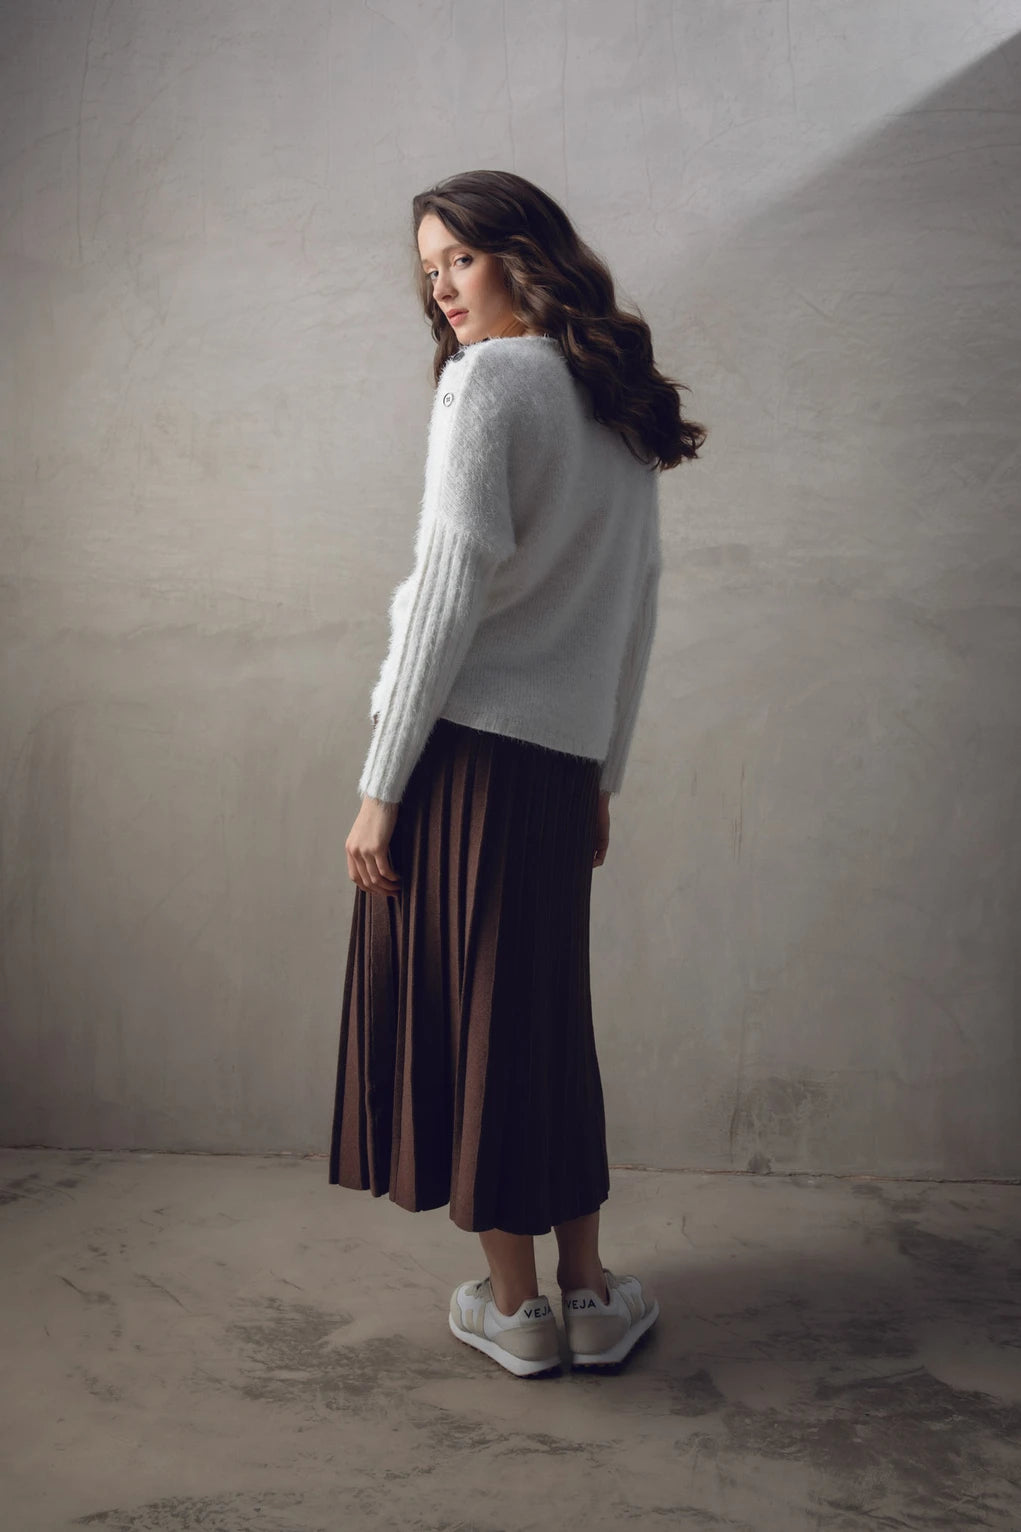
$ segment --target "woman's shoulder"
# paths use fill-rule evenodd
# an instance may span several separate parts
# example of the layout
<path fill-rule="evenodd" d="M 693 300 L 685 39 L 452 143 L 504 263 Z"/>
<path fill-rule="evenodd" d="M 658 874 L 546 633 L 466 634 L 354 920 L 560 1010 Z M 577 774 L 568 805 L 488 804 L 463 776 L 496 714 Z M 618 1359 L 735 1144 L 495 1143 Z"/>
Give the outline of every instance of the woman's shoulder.
<path fill-rule="evenodd" d="M 450 357 L 441 378 L 443 388 L 448 388 L 459 377 L 477 394 L 490 399 L 497 408 L 535 410 L 556 412 L 556 397 L 563 393 L 565 402 L 571 391 L 572 377 L 559 342 L 552 336 L 501 336 L 491 340 L 476 340 Z"/>
<path fill-rule="evenodd" d="M 485 339 L 464 345 L 448 359 L 441 374 L 441 379 L 455 380 L 458 376 L 503 379 L 512 387 L 517 380 L 528 380 L 544 373 L 554 375 L 567 367 L 560 346 L 555 337 L 543 335 L 524 335 Z"/>
<path fill-rule="evenodd" d="M 524 336 L 496 338 L 467 344 L 448 358 L 437 384 L 437 400 L 443 405 L 453 405 L 459 423 L 474 419 L 491 430 L 508 429 L 525 420 L 533 431 L 543 419 L 551 426 L 557 415 L 556 393 L 568 371 L 558 343 L 553 337 Z"/>

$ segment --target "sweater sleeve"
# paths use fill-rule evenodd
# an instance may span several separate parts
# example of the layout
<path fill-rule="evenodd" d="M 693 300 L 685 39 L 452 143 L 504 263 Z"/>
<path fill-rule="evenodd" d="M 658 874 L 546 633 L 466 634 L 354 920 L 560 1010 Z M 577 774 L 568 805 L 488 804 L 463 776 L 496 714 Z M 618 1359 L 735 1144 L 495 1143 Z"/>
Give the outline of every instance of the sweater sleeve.
<path fill-rule="evenodd" d="M 371 704 L 379 715 L 359 783 L 359 792 L 383 802 L 399 803 L 411 773 L 454 682 L 484 613 L 493 574 L 516 547 L 511 510 L 510 475 L 521 410 L 512 379 L 501 375 L 498 349 L 470 348 L 454 367 L 449 361 L 437 387 L 430 428 L 424 492 L 417 535 L 415 568 L 401 589 L 389 649 Z"/>
<path fill-rule="evenodd" d="M 461 666 L 484 609 L 485 600 L 497 560 L 474 539 L 440 516 L 430 524 L 418 569 L 413 599 L 403 629 L 395 636 L 394 681 L 375 728 L 358 786 L 361 794 L 385 802 L 399 803 L 410 775 Z"/>
<path fill-rule="evenodd" d="M 623 658 L 616 696 L 614 725 L 609 746 L 601 768 L 600 789 L 615 794 L 620 794 L 635 727 L 656 627 L 660 562 L 658 555 L 649 566 L 644 579 Z"/>

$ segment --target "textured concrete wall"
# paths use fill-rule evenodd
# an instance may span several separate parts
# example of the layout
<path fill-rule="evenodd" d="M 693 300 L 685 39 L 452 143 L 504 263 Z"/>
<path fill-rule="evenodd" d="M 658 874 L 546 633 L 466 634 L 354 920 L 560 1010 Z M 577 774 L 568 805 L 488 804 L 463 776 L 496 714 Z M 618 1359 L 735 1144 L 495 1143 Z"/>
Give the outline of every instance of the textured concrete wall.
<path fill-rule="evenodd" d="M 225 1149 L 325 1148 L 352 893 L 343 850 L 368 737 L 367 696 L 385 645 L 387 594 L 409 568 L 431 393 L 428 340 L 407 282 L 411 193 L 457 168 L 513 167 L 559 196 L 651 323 L 662 368 L 692 386 L 688 410 L 713 428 L 702 462 L 663 477 L 665 575 L 657 647 L 606 866 L 594 873 L 593 982 L 614 1159 L 651 1165 L 1018 1175 L 1019 667 L 1018 389 L 1019 4 L 984 0 L 888 0 L 884 3 L 416 3 L 35 3 L 4 7 L 0 74 L 3 406 L 3 1138 L 11 1143 Z"/>

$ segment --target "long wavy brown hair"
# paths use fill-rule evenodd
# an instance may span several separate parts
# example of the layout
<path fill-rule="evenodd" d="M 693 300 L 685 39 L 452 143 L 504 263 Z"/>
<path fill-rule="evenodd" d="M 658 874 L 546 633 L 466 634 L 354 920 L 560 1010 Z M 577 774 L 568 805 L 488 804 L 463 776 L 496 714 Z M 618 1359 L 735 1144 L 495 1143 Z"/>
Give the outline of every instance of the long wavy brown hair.
<path fill-rule="evenodd" d="M 494 255 L 501 261 L 514 315 L 525 325 L 556 336 L 571 372 L 589 388 L 594 419 L 620 432 L 633 454 L 662 472 L 696 456 L 708 432 L 702 425 L 683 418 L 678 391 L 689 387 L 663 375 L 655 365 L 650 327 L 641 315 L 620 308 L 609 267 L 578 234 L 560 204 L 533 183 L 513 172 L 482 170 L 454 174 L 413 197 L 412 212 L 416 281 L 436 344 L 434 382 L 449 357 L 462 345 L 432 294 L 432 284 L 420 265 L 417 236 L 422 217 L 433 212 L 467 247 Z"/>

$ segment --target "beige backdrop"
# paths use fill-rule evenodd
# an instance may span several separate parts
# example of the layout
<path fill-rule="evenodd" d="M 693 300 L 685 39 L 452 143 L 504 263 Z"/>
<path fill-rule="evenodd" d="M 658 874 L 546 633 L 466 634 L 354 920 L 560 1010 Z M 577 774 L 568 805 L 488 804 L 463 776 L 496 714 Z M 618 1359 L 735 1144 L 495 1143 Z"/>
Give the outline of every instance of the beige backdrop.
<path fill-rule="evenodd" d="M 606 865 L 594 873 L 593 990 L 615 1163 L 973 1176 L 1021 1174 L 1018 1123 L 1019 796 L 1018 395 L 1019 23 L 1017 0 L 863 0 L 853 3 L 380 1 L 361 3 L 33 3 L 2 8 L 2 645 L 3 1142 L 223 1150 L 325 1150 L 353 888 L 344 861 L 391 589 L 409 570 L 431 395 L 430 343 L 410 286 L 410 195 L 459 168 L 517 169 L 559 197 L 652 325 L 660 367 L 692 388 L 686 408 L 712 430 L 701 460 L 662 479 L 665 566 L 657 645 Z"/>

